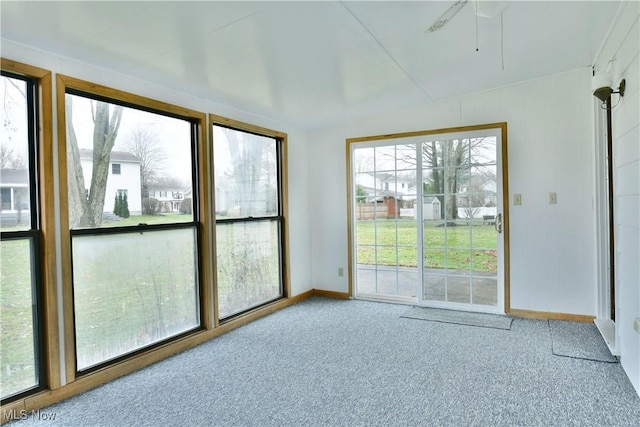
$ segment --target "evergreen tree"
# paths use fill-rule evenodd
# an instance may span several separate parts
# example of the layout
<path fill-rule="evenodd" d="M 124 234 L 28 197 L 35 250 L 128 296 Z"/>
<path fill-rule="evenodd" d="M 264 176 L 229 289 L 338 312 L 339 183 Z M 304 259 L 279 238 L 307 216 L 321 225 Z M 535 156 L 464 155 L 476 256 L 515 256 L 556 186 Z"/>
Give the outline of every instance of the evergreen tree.
<path fill-rule="evenodd" d="M 114 200 L 114 205 L 113 212 L 114 214 L 119 216 L 119 209 L 120 207 L 118 193 L 116 193 Z"/>
<path fill-rule="evenodd" d="M 125 193 L 122 198 L 122 203 L 121 216 L 125 218 L 127 218 L 131 215 L 130 214 L 128 206 L 128 198 L 126 193 Z"/>

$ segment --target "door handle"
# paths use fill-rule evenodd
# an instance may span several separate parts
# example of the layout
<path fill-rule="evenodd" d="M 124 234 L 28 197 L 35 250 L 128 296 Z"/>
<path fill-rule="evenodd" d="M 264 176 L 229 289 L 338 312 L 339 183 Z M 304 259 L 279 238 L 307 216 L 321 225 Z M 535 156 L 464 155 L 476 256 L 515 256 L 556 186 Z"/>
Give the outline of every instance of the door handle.
<path fill-rule="evenodd" d="M 495 229 L 498 233 L 502 233 L 503 224 L 502 223 L 502 214 L 500 213 L 499 212 L 496 216 L 494 224 Z"/>

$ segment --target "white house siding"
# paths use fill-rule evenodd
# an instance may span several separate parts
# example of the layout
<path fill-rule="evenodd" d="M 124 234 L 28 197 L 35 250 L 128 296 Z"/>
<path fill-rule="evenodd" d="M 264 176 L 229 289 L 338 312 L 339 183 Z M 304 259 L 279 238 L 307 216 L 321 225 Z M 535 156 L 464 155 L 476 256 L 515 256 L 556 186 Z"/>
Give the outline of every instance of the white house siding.
<path fill-rule="evenodd" d="M 140 168 L 140 164 L 136 163 L 120 161 L 112 161 L 109 166 L 109 172 L 105 196 L 105 201 L 103 211 L 106 213 L 113 212 L 115 199 L 118 190 L 127 190 L 128 207 L 131 215 L 140 215 L 142 211 Z M 93 164 L 91 160 L 87 159 L 81 159 L 81 166 L 82 166 L 86 189 L 90 188 Z M 112 163 L 121 164 L 120 174 L 112 174 Z"/>
<path fill-rule="evenodd" d="M 618 347 L 620 351 L 621 363 L 636 390 L 640 395 L 640 333 L 633 331 L 633 321 L 640 317 L 640 108 L 640 69 L 639 65 L 640 49 L 640 32 L 639 28 L 640 4 L 636 1 L 628 1 L 624 5 L 617 18 L 595 64 L 596 71 L 606 70 L 610 65 L 615 89 L 622 78 L 626 79 L 626 91 L 624 96 L 612 111 L 615 213 L 616 301 L 616 324 Z M 613 94 L 612 100 L 615 105 L 619 97 Z"/>

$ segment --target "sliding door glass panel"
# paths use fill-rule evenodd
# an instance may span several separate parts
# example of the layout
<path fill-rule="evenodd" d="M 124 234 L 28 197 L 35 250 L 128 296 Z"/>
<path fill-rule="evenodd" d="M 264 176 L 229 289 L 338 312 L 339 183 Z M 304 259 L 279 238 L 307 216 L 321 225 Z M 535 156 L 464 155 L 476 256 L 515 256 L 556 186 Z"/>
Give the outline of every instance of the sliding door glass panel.
<path fill-rule="evenodd" d="M 497 201 L 496 137 L 472 137 L 437 141 L 430 141 L 423 144 L 423 166 L 434 166 L 423 169 L 423 201 L 429 204 L 438 203 L 443 207 L 438 219 L 436 214 L 430 218 L 425 214 L 423 239 L 424 255 L 424 299 L 467 304 L 497 305 L 497 233 L 494 228 Z"/>
<path fill-rule="evenodd" d="M 218 318 L 225 319 L 283 297 L 282 235 L 283 215 L 281 195 L 281 141 L 274 137 L 252 133 L 233 128 L 214 125 L 215 198 L 218 307 Z"/>
<path fill-rule="evenodd" d="M 400 144 L 357 148 L 353 152 L 355 202 L 353 206 L 355 222 L 356 270 L 356 292 L 363 295 L 413 298 L 416 294 L 418 276 L 416 267 L 418 259 L 417 246 L 416 211 L 417 186 L 416 169 L 416 144 Z"/>
<path fill-rule="evenodd" d="M 38 385 L 38 373 L 36 355 L 36 327 L 33 310 L 35 306 L 34 294 L 33 253 L 31 239 L 25 239 L 7 240 L 3 239 L 0 248 L 0 304 L 1 309 L 0 320 L 0 344 L 2 353 L 0 369 L 0 386 L 3 398 L 34 387 Z"/>
<path fill-rule="evenodd" d="M 78 370 L 82 370 L 196 328 L 199 324 L 198 293 L 196 270 L 197 262 L 196 238 L 194 229 L 185 229 L 83 236 L 74 236 L 72 241 L 73 255 L 74 307 L 75 311 Z"/>
<path fill-rule="evenodd" d="M 218 224 L 216 228 L 217 238 L 217 272 L 219 313 L 221 317 L 227 317 L 272 300 L 281 297 L 280 263 L 278 239 L 279 230 L 278 223 L 275 219 L 256 222 L 241 222 Z"/>

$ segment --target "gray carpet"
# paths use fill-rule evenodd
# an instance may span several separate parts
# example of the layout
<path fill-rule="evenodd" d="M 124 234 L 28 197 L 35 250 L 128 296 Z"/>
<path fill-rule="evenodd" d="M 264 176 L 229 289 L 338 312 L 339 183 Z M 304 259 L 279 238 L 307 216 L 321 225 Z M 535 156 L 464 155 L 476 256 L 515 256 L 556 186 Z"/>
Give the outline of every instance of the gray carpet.
<path fill-rule="evenodd" d="M 496 315 L 481 313 L 475 313 L 441 309 L 414 306 L 403 313 L 401 317 L 415 319 L 472 326 L 507 330 L 511 329 L 512 318 L 505 316 Z"/>
<path fill-rule="evenodd" d="M 408 309 L 405 305 L 312 298 L 258 320 L 197 347 L 43 410 L 57 415 L 53 425 L 84 426 L 496 426 L 637 426 L 640 419 L 640 400 L 620 365 L 554 356 L 551 352 L 549 327 L 546 321 L 514 318 L 511 331 L 469 327 L 436 322 L 421 322 L 399 316 Z M 13 423 L 12 427 L 43 426 L 48 424 L 33 418 Z"/>
<path fill-rule="evenodd" d="M 549 320 L 549 326 L 551 334 L 552 346 L 553 355 L 604 362 L 613 363 L 617 363 L 618 359 L 611 354 L 604 340 L 594 323 L 581 323 L 562 321 Z"/>

